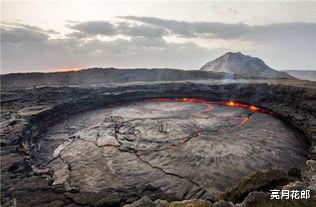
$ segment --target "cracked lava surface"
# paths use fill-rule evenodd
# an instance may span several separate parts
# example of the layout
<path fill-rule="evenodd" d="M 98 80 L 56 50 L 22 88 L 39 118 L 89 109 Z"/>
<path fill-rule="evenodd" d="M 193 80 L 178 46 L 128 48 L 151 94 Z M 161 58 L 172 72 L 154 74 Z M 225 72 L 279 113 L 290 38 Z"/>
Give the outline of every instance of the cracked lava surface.
<path fill-rule="evenodd" d="M 303 167 L 307 148 L 302 139 L 302 135 L 282 121 L 269 114 L 261 112 L 257 107 L 238 107 L 236 104 L 204 101 L 196 99 L 185 99 L 156 99 L 118 105 L 74 115 L 62 122 L 48 129 L 41 139 L 39 146 L 39 161 L 42 167 L 46 167 L 53 171 L 54 185 L 60 184 L 65 185 L 67 189 L 75 189 L 85 192 L 97 193 L 111 189 L 122 191 L 132 189 L 136 190 L 149 186 L 166 195 L 170 195 L 179 199 L 210 198 L 217 193 L 223 192 L 243 177 L 254 171 L 278 166 L 288 168 L 294 167 L 298 168 Z"/>

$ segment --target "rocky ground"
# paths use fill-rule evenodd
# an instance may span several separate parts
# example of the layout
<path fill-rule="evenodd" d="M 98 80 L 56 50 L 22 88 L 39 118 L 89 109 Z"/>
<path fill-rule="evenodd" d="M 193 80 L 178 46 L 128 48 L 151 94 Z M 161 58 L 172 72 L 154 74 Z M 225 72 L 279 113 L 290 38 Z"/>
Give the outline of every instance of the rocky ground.
<path fill-rule="evenodd" d="M 315 206 L 316 174 L 316 150 L 314 146 L 316 139 L 316 87 L 314 83 L 294 80 L 275 83 L 269 80 L 246 83 L 236 81 L 232 83 L 204 82 L 185 82 L 119 85 L 110 87 L 84 88 L 72 87 L 46 87 L 29 90 L 3 91 L 1 95 L 1 201 L 3 206 L 103 206 L 120 206 L 131 203 L 130 206 L 280 206 Z M 310 199 L 280 201 L 270 200 L 270 189 L 312 189 L 312 195 Z M 232 107 L 220 104 L 231 99 L 257 107 L 273 113 L 267 114 L 241 107 Z M 183 97 L 200 98 L 217 102 L 204 101 L 200 102 L 183 100 Z M 173 101 L 177 97 L 182 101 Z"/>

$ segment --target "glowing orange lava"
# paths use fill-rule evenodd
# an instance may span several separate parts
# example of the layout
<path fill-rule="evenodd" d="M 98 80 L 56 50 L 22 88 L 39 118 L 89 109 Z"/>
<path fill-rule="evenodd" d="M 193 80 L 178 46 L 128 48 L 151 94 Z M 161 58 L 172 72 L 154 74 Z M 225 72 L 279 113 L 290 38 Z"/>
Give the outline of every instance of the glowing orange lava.
<path fill-rule="evenodd" d="M 147 100 L 148 101 L 158 101 L 156 102 L 165 101 L 172 101 L 191 102 L 196 102 L 204 104 L 207 108 L 207 109 L 200 111 L 196 112 L 192 112 L 193 115 L 204 118 L 208 118 L 209 116 L 210 115 L 206 114 L 214 108 L 214 104 L 213 106 L 212 103 L 218 104 L 222 104 L 233 107 L 240 107 L 248 109 L 252 111 L 265 113 L 273 115 L 275 114 L 271 112 L 257 107 L 252 105 L 249 105 L 237 102 L 233 100 L 225 101 L 215 101 L 213 102 L 198 98 L 192 98 L 184 97 L 182 98 L 158 98 Z M 241 122 L 239 126 L 245 124 L 249 121 L 249 118 L 247 117 L 243 117 Z"/>
<path fill-rule="evenodd" d="M 196 98 L 192 98 L 185 97 L 181 98 L 156 98 L 148 100 L 149 101 L 173 101 L 192 102 L 199 102 L 204 104 L 207 105 L 208 109 L 205 111 L 210 111 L 213 107 L 211 104 L 211 103 L 224 104 L 228 106 L 241 107 L 246 108 L 250 110 L 255 111 L 267 113 L 272 113 L 265 110 L 259 108 L 253 105 L 249 105 L 237 102 L 233 100 L 225 101 L 213 101 L 215 102 L 208 101 L 204 99 Z"/>
<path fill-rule="evenodd" d="M 196 102 L 211 103 L 208 101 L 203 99 L 197 98 L 192 98 L 184 97 L 182 98 L 157 98 L 147 100 L 149 101 L 159 101 L 157 102 L 162 101 L 175 101 L 190 102 Z"/>
<path fill-rule="evenodd" d="M 240 107 L 249 108 L 249 106 L 245 104 L 240 103 L 232 100 L 228 100 L 230 101 L 225 102 L 225 105 L 230 106 Z"/>
<path fill-rule="evenodd" d="M 235 106 L 235 103 L 232 101 L 228 101 L 226 104 L 226 105 L 231 106 Z"/>
<path fill-rule="evenodd" d="M 249 118 L 248 117 L 244 117 L 242 121 L 239 125 L 240 126 L 248 122 Z"/>
<path fill-rule="evenodd" d="M 258 112 L 270 114 L 271 115 L 275 115 L 276 117 L 276 114 L 270 111 L 260 108 L 257 107 L 253 105 L 249 105 L 237 102 L 233 100 L 230 100 L 225 102 L 225 105 L 229 106 L 240 107 L 249 109 L 249 110 Z"/>
<path fill-rule="evenodd" d="M 248 107 L 250 108 L 249 109 L 253 111 L 259 111 L 260 109 L 252 105 Z"/>

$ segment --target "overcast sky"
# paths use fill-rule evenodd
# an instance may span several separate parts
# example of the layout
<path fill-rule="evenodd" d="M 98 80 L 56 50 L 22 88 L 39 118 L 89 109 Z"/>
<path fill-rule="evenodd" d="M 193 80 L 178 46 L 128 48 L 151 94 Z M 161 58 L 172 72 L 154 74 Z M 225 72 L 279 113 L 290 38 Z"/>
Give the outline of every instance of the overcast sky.
<path fill-rule="evenodd" d="M 279 2 L 256 2 L 252 1 L 242 2 L 187 1 L 183 2 L 175 1 L 135 1 L 63 1 L 59 0 L 51 1 L 1 1 L 1 73 L 40 71 L 45 72 L 67 70 L 92 67 L 106 67 L 129 68 L 141 67 L 150 68 L 161 67 L 187 69 L 198 69 L 204 64 L 229 51 L 240 52 L 261 58 L 271 67 L 280 70 L 292 69 L 301 70 L 316 70 L 316 2 L 291 2 L 287 1 Z"/>

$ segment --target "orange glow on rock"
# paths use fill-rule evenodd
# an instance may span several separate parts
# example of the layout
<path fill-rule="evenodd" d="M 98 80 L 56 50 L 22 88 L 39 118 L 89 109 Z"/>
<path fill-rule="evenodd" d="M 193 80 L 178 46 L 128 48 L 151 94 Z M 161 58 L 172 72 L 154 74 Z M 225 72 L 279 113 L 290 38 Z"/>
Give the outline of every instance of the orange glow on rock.
<path fill-rule="evenodd" d="M 207 109 L 199 112 L 200 113 L 206 113 L 212 110 L 214 107 L 213 105 L 206 103 L 203 104 L 207 106 Z"/>
<path fill-rule="evenodd" d="M 248 107 L 250 108 L 249 109 L 253 111 L 259 111 L 259 108 L 256 107 L 252 105 Z"/>
<path fill-rule="evenodd" d="M 231 101 L 226 102 L 226 105 L 231 106 L 235 106 L 235 103 L 234 102 L 230 100 Z"/>
<path fill-rule="evenodd" d="M 239 126 L 244 124 L 248 122 L 249 118 L 248 117 L 244 117 L 242 121 Z"/>
<path fill-rule="evenodd" d="M 245 104 L 240 103 L 232 100 L 230 100 L 224 103 L 229 106 L 241 107 L 248 108 L 249 108 L 249 106 Z"/>
<path fill-rule="evenodd" d="M 230 106 L 239 107 L 246 108 L 252 111 L 260 112 L 269 114 L 273 115 L 275 114 L 271 112 L 257 107 L 253 105 L 249 105 L 240 103 L 232 100 L 228 100 L 230 101 L 225 102 L 225 105 Z"/>
<path fill-rule="evenodd" d="M 190 102 L 208 102 L 207 100 L 196 98 L 192 98 L 185 97 L 181 98 L 157 98 L 146 100 L 149 101 L 175 101 Z"/>
<path fill-rule="evenodd" d="M 189 98 L 185 97 L 183 98 L 179 98 L 173 99 L 177 101 L 192 102 L 208 102 L 206 100 L 197 98 Z"/>

